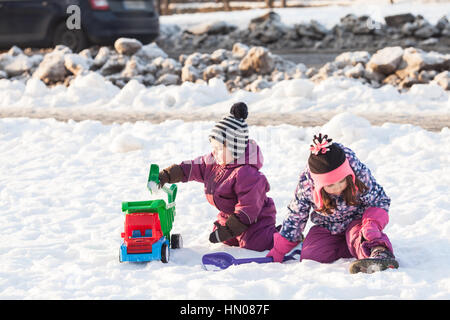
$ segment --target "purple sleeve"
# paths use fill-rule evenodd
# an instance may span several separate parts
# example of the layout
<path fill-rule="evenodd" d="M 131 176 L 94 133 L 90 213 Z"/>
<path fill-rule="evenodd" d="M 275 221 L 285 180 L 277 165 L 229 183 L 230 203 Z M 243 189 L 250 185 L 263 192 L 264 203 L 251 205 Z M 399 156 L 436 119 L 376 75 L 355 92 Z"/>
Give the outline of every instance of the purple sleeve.
<path fill-rule="evenodd" d="M 236 177 L 236 181 L 234 190 L 237 196 L 238 201 L 235 207 L 235 213 L 239 218 L 241 222 L 248 225 L 256 222 L 257 219 L 265 203 L 266 198 L 266 194 L 269 190 L 269 186 L 266 177 L 255 168 L 250 166 L 245 166 L 238 170 Z"/>
<path fill-rule="evenodd" d="M 211 160 L 212 154 L 207 154 L 209 155 L 200 156 L 192 160 L 183 161 L 180 165 L 183 171 L 185 178 L 181 182 L 187 182 L 191 181 L 204 182 L 205 171 L 208 164 Z"/>

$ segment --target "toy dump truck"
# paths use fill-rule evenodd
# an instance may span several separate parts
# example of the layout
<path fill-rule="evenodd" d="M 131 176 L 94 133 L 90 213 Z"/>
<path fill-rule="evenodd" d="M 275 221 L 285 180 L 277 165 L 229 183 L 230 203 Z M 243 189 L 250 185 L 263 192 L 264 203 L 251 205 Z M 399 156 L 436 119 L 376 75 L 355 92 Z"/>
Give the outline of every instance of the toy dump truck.
<path fill-rule="evenodd" d="M 155 260 L 160 260 L 164 263 L 169 262 L 170 256 L 170 249 L 182 248 L 182 238 L 180 234 L 170 234 L 176 213 L 175 208 L 175 200 L 177 192 L 177 186 L 173 183 L 169 188 L 165 184 L 161 189 L 167 193 L 168 199 L 167 205 L 163 199 L 156 200 L 129 202 L 122 202 L 122 210 L 125 214 L 124 231 L 120 234 L 124 240 L 120 248 L 119 261 L 144 262 Z M 147 187 L 152 194 L 159 183 L 159 165 L 151 164 Z"/>

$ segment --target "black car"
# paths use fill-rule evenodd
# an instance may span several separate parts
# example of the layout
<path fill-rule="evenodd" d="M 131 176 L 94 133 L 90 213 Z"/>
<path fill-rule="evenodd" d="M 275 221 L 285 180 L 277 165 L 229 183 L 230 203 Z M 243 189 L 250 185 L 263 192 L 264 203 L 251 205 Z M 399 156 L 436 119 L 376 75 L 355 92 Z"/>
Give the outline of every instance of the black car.
<path fill-rule="evenodd" d="M 127 37 L 137 39 L 144 43 L 152 42 L 159 34 L 159 17 L 152 0 L 0 0 L 0 48 L 9 48 L 13 45 L 32 47 L 46 47 L 61 44 L 66 45 L 76 52 L 93 44 L 110 45 L 119 37 Z"/>

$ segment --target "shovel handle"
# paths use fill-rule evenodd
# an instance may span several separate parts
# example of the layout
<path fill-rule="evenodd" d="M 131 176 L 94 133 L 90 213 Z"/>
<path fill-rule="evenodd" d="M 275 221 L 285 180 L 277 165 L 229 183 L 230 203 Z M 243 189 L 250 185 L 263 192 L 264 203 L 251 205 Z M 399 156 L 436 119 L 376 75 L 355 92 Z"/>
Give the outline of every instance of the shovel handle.
<path fill-rule="evenodd" d="M 273 258 L 271 257 L 257 257 L 253 258 L 250 258 L 234 259 L 233 264 L 238 265 L 242 264 L 255 262 L 258 263 L 269 263 L 273 262 Z M 295 255 L 300 255 L 301 251 L 301 250 L 298 249 L 293 251 L 290 255 L 286 255 L 283 259 L 283 263 L 284 262 L 292 260 L 296 260 Z"/>

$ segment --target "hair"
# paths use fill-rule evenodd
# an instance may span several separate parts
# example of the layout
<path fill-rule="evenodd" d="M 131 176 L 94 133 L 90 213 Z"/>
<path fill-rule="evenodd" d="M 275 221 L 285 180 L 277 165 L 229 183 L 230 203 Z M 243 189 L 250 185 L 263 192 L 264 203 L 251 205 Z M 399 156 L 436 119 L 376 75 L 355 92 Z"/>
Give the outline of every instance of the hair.
<path fill-rule="evenodd" d="M 342 195 L 347 205 L 355 206 L 361 204 L 357 196 L 356 187 L 360 193 L 365 193 L 368 189 L 366 185 L 362 181 L 355 177 L 355 183 L 354 183 L 351 175 L 346 176 L 347 187 L 342 191 Z M 334 209 L 336 209 L 336 204 L 335 200 L 331 198 L 329 194 L 322 188 L 320 192 L 322 197 L 323 205 L 321 209 L 317 210 L 318 212 L 323 213 L 327 215 L 330 215 L 334 213 Z"/>

